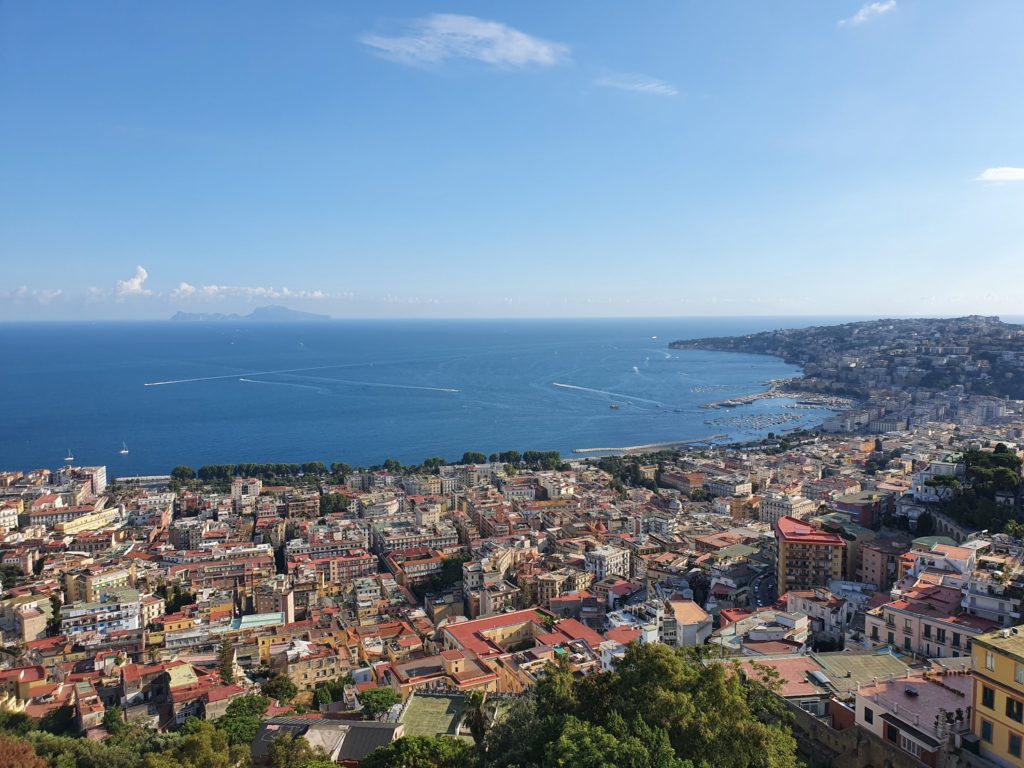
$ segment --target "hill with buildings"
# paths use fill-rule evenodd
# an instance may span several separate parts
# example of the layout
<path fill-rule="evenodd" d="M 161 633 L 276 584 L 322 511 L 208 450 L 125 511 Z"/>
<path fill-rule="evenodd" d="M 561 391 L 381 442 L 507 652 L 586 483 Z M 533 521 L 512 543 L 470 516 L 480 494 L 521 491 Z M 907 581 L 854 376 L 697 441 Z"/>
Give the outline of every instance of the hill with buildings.
<path fill-rule="evenodd" d="M 999 317 L 975 316 L 946 319 L 886 319 L 793 329 L 783 329 L 744 336 L 679 340 L 669 343 L 670 348 L 711 350 L 772 355 L 803 367 L 804 375 L 801 386 L 806 389 L 864 396 L 874 389 L 898 388 L 910 391 L 917 389 L 932 391 L 961 387 L 965 393 L 1024 399 L 1024 326 L 1002 322 Z"/>

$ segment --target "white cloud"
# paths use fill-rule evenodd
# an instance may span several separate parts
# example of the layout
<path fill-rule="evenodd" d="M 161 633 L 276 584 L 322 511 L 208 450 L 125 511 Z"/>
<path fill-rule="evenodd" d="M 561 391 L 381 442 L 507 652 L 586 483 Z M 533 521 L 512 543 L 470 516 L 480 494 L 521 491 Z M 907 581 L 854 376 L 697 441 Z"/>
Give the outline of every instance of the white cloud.
<path fill-rule="evenodd" d="M 600 78 L 594 82 L 599 87 L 616 89 L 661 96 L 678 96 L 678 90 L 670 84 L 658 79 L 635 74 L 623 74 Z"/>
<path fill-rule="evenodd" d="M 840 20 L 837 26 L 857 26 L 891 11 L 896 7 L 896 0 L 884 0 L 880 2 L 871 2 L 861 7 L 852 17 Z"/>
<path fill-rule="evenodd" d="M 1015 182 L 1024 181 L 1024 167 L 1014 167 L 1005 166 L 985 169 L 975 180 L 986 182 Z"/>
<path fill-rule="evenodd" d="M 154 293 L 150 290 L 145 288 L 144 285 L 148 277 L 148 273 L 145 268 L 137 265 L 134 276 L 126 280 L 118 280 L 116 284 L 116 293 L 118 298 L 122 298 L 136 296 L 149 296 Z"/>
<path fill-rule="evenodd" d="M 14 289 L 0 294 L 0 298 L 11 300 L 17 303 L 26 303 L 30 302 L 39 304 L 46 305 L 63 296 L 63 289 L 30 289 L 26 284 Z"/>
<path fill-rule="evenodd" d="M 186 282 L 182 281 L 170 294 L 173 300 L 178 300 L 190 298 L 196 293 L 196 287 Z"/>
<path fill-rule="evenodd" d="M 99 302 L 106 298 L 109 292 L 106 290 L 93 286 L 89 286 L 86 290 L 86 301 L 92 303 Z"/>
<path fill-rule="evenodd" d="M 195 300 L 214 301 L 225 299 L 242 299 L 247 301 L 291 299 L 310 300 L 321 300 L 333 298 L 349 299 L 353 295 L 349 293 L 332 294 L 321 290 L 296 290 L 285 287 L 280 288 L 256 286 L 234 286 L 213 284 L 196 286 L 183 281 L 169 294 L 171 299 L 177 301 Z"/>
<path fill-rule="evenodd" d="M 568 46 L 534 37 L 502 23 L 459 14 L 434 14 L 410 23 L 406 34 L 391 36 L 366 34 L 359 40 L 382 56 L 404 63 L 417 65 L 437 63 L 454 58 L 472 59 L 500 68 L 520 68 L 532 65 L 551 66 L 566 60 L 570 54 Z"/>

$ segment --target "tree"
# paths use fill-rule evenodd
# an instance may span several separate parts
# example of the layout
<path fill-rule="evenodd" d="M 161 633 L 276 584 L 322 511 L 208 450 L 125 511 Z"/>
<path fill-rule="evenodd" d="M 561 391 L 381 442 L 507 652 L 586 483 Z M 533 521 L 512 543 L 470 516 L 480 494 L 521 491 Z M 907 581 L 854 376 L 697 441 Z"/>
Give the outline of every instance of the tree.
<path fill-rule="evenodd" d="M 193 718 L 189 718 L 182 730 L 186 732 L 165 751 L 147 754 L 145 760 L 145 768 L 234 768 L 244 757 L 249 748 L 243 750 L 229 746 L 226 734 L 216 729 L 210 723 Z"/>
<path fill-rule="evenodd" d="M 487 457 L 484 453 L 468 451 L 463 454 L 463 455 L 460 461 L 456 463 L 465 465 L 470 464 L 487 464 Z"/>
<path fill-rule="evenodd" d="M 285 675 L 280 674 L 276 674 L 262 684 L 261 690 L 264 695 L 270 698 L 285 702 L 289 701 L 297 695 L 298 691 L 297 687 L 293 681 Z"/>
<path fill-rule="evenodd" d="M 479 764 L 473 746 L 464 741 L 447 736 L 433 737 L 415 736 L 401 738 L 374 751 L 361 764 L 361 768 L 394 768 L 398 766 L 402 768 L 471 768 Z"/>
<path fill-rule="evenodd" d="M 171 470 L 170 476 L 172 479 L 181 482 L 185 482 L 193 480 L 196 478 L 196 473 L 194 469 L 188 466 L 180 465 Z"/>
<path fill-rule="evenodd" d="M 269 747 L 268 752 L 272 768 L 319 768 L 323 765 L 333 766 L 322 750 L 316 750 L 302 737 L 294 737 L 290 734 L 285 733 L 273 740 Z"/>
<path fill-rule="evenodd" d="M 124 718 L 124 713 L 120 706 L 114 705 L 107 708 L 104 713 L 103 720 L 103 727 L 111 736 L 116 736 L 124 732 L 127 727 Z"/>
<path fill-rule="evenodd" d="M 61 626 L 61 609 L 63 604 L 59 594 L 53 592 L 49 599 L 51 610 L 51 615 L 46 624 L 46 634 L 49 636 L 55 636 L 60 634 Z"/>
<path fill-rule="evenodd" d="M 350 503 L 349 499 L 346 495 L 338 493 L 326 493 L 321 496 L 320 509 L 321 514 L 325 515 L 334 513 L 347 511 Z"/>
<path fill-rule="evenodd" d="M 218 669 L 222 682 L 226 685 L 230 685 L 234 683 L 235 677 L 234 673 L 235 661 L 235 650 L 229 638 L 225 635 L 222 640 L 218 649 Z"/>
<path fill-rule="evenodd" d="M 317 688 L 314 693 L 314 702 L 319 706 L 324 706 L 343 699 L 345 686 L 352 683 L 352 679 L 349 675 L 341 679 L 327 681 Z"/>
<path fill-rule="evenodd" d="M 33 747 L 30 743 L 6 734 L 0 734 L 0 768 L 49 768 L 46 760 L 37 755 Z"/>
<path fill-rule="evenodd" d="M 233 700 L 228 704 L 224 714 L 214 722 L 214 726 L 225 733 L 230 744 L 235 745 L 249 745 L 254 741 L 260 726 L 261 719 L 268 709 L 269 700 L 263 696 L 253 695 L 246 695 Z"/>
<path fill-rule="evenodd" d="M 485 707 L 485 694 L 480 691 L 471 691 L 467 696 L 465 702 L 465 711 L 464 716 L 477 749 L 482 749 L 487 723 Z"/>
<path fill-rule="evenodd" d="M 926 510 L 921 513 L 918 518 L 916 524 L 916 534 L 919 536 L 931 536 L 935 531 L 935 520 L 931 513 Z"/>
<path fill-rule="evenodd" d="M 613 671 L 576 678 L 565 662 L 550 665 L 531 693 L 518 702 L 485 735 L 484 763 L 489 768 L 510 768 L 514 766 L 635 766 L 639 768 L 680 768 L 684 765 L 731 768 L 796 768 L 795 742 L 783 717 L 785 709 L 756 678 L 745 678 L 729 663 L 709 663 L 705 653 L 673 649 L 659 644 L 632 645 Z"/>
<path fill-rule="evenodd" d="M 376 688 L 365 691 L 359 694 L 359 699 L 366 713 L 372 718 L 376 718 L 390 710 L 390 708 L 401 701 L 400 697 L 390 688 Z"/>

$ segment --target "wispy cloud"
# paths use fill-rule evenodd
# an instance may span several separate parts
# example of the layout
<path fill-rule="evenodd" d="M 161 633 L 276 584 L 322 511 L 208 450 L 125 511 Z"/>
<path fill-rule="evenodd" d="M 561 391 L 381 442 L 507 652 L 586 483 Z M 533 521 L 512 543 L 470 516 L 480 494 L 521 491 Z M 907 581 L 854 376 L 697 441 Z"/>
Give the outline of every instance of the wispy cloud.
<path fill-rule="evenodd" d="M 892 11 L 896 6 L 896 0 L 883 0 L 879 2 L 871 2 L 863 6 L 851 17 L 838 21 L 838 26 L 857 26 Z"/>
<path fill-rule="evenodd" d="M 154 293 L 145 287 L 145 283 L 148 277 L 148 272 L 143 266 L 137 266 L 135 272 L 134 276 L 125 280 L 118 280 L 115 289 L 117 297 L 121 299 L 129 297 L 142 296 L 149 296 Z"/>
<path fill-rule="evenodd" d="M 363 35 L 359 40 L 380 55 L 402 63 L 417 65 L 438 63 L 450 59 L 468 59 L 507 69 L 531 66 L 553 66 L 569 58 L 569 46 L 535 37 L 502 23 L 465 15 L 451 14 L 434 14 L 424 18 L 412 21 L 404 33 L 392 36 L 371 34 Z"/>
<path fill-rule="evenodd" d="M 209 285 L 197 286 L 185 282 L 181 282 L 170 294 L 170 298 L 175 301 L 186 301 L 190 300 L 213 301 L 224 299 L 263 300 L 297 299 L 304 300 L 342 299 L 351 298 L 351 293 L 331 293 L 320 290 L 294 290 L 287 287 L 235 286 L 213 284 Z"/>
<path fill-rule="evenodd" d="M 637 74 L 620 74 L 597 79 L 594 84 L 600 87 L 622 90 L 660 96 L 676 96 L 679 92 L 674 86 L 662 80 Z"/>
<path fill-rule="evenodd" d="M 62 289 L 32 289 L 25 285 L 23 285 L 15 289 L 0 293 L 0 298 L 12 301 L 16 303 L 34 303 L 46 305 L 57 299 L 63 297 L 64 293 Z"/>
<path fill-rule="evenodd" d="M 1015 167 L 1005 166 L 985 169 L 975 180 L 985 182 L 1024 182 L 1024 167 Z"/>

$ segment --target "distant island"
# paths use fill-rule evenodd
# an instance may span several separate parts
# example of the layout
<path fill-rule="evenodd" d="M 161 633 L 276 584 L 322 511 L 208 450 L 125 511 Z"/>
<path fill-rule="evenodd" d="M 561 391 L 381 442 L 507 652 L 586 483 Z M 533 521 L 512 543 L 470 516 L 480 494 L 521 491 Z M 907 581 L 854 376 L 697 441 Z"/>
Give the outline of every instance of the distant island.
<path fill-rule="evenodd" d="M 328 315 L 313 313 L 291 309 L 283 306 L 273 305 L 256 308 L 246 315 L 217 313 L 196 313 L 178 312 L 169 319 L 175 322 L 218 322 L 222 321 L 239 322 L 298 322 L 327 321 L 333 319 Z"/>
<path fill-rule="evenodd" d="M 771 355 L 803 367 L 804 377 L 794 385 L 806 390 L 863 396 L 875 389 L 897 388 L 905 391 L 920 390 L 937 391 L 960 385 L 966 393 L 1024 399 L 1024 326 L 1002 322 L 999 317 L 974 316 L 945 319 L 885 319 L 797 329 L 785 329 L 734 337 L 708 338 L 672 341 L 668 346 L 675 349 L 698 349 Z"/>

